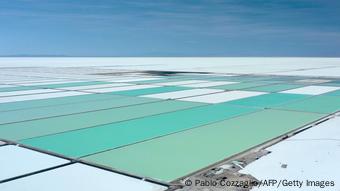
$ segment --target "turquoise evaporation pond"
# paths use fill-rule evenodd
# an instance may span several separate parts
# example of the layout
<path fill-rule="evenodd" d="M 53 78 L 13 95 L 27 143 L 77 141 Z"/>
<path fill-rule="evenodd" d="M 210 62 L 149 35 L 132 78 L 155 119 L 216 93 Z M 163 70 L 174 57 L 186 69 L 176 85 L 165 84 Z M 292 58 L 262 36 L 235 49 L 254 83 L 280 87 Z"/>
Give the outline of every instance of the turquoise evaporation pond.
<path fill-rule="evenodd" d="M 260 109 L 235 106 L 224 104 L 215 104 L 174 112 L 147 117 L 118 123 L 114 123 L 81 130 L 30 139 L 20 141 L 21 143 L 42 149 L 48 150 L 57 153 L 72 157 L 79 157 L 110 149 L 116 148 L 161 136 L 163 136 L 219 121 L 245 114 L 257 111 Z"/>

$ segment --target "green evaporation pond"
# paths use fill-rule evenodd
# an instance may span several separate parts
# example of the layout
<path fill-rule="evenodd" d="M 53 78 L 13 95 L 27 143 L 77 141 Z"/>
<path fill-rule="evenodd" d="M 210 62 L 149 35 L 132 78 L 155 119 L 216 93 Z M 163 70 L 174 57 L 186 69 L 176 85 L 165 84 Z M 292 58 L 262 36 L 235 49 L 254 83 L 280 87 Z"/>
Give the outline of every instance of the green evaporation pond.
<path fill-rule="evenodd" d="M 169 182 L 194 172 L 239 153 L 247 150 L 272 139 L 312 122 L 324 116 L 320 114 L 274 110 L 265 110 L 253 113 L 239 117 L 208 125 L 175 134 L 112 150 L 83 158 L 84 160 L 145 177 L 150 177 L 155 179 Z"/>

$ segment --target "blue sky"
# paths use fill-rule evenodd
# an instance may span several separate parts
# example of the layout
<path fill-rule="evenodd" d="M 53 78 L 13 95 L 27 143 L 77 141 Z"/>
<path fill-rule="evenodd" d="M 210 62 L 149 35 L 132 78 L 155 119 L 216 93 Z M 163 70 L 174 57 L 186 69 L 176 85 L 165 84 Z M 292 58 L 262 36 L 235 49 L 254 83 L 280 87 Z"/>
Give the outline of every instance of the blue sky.
<path fill-rule="evenodd" d="M 340 0 L 170 0 L 48 0 L 0 0 L 0 55 L 56 55 L 79 56 L 325 56 L 340 57 Z"/>

